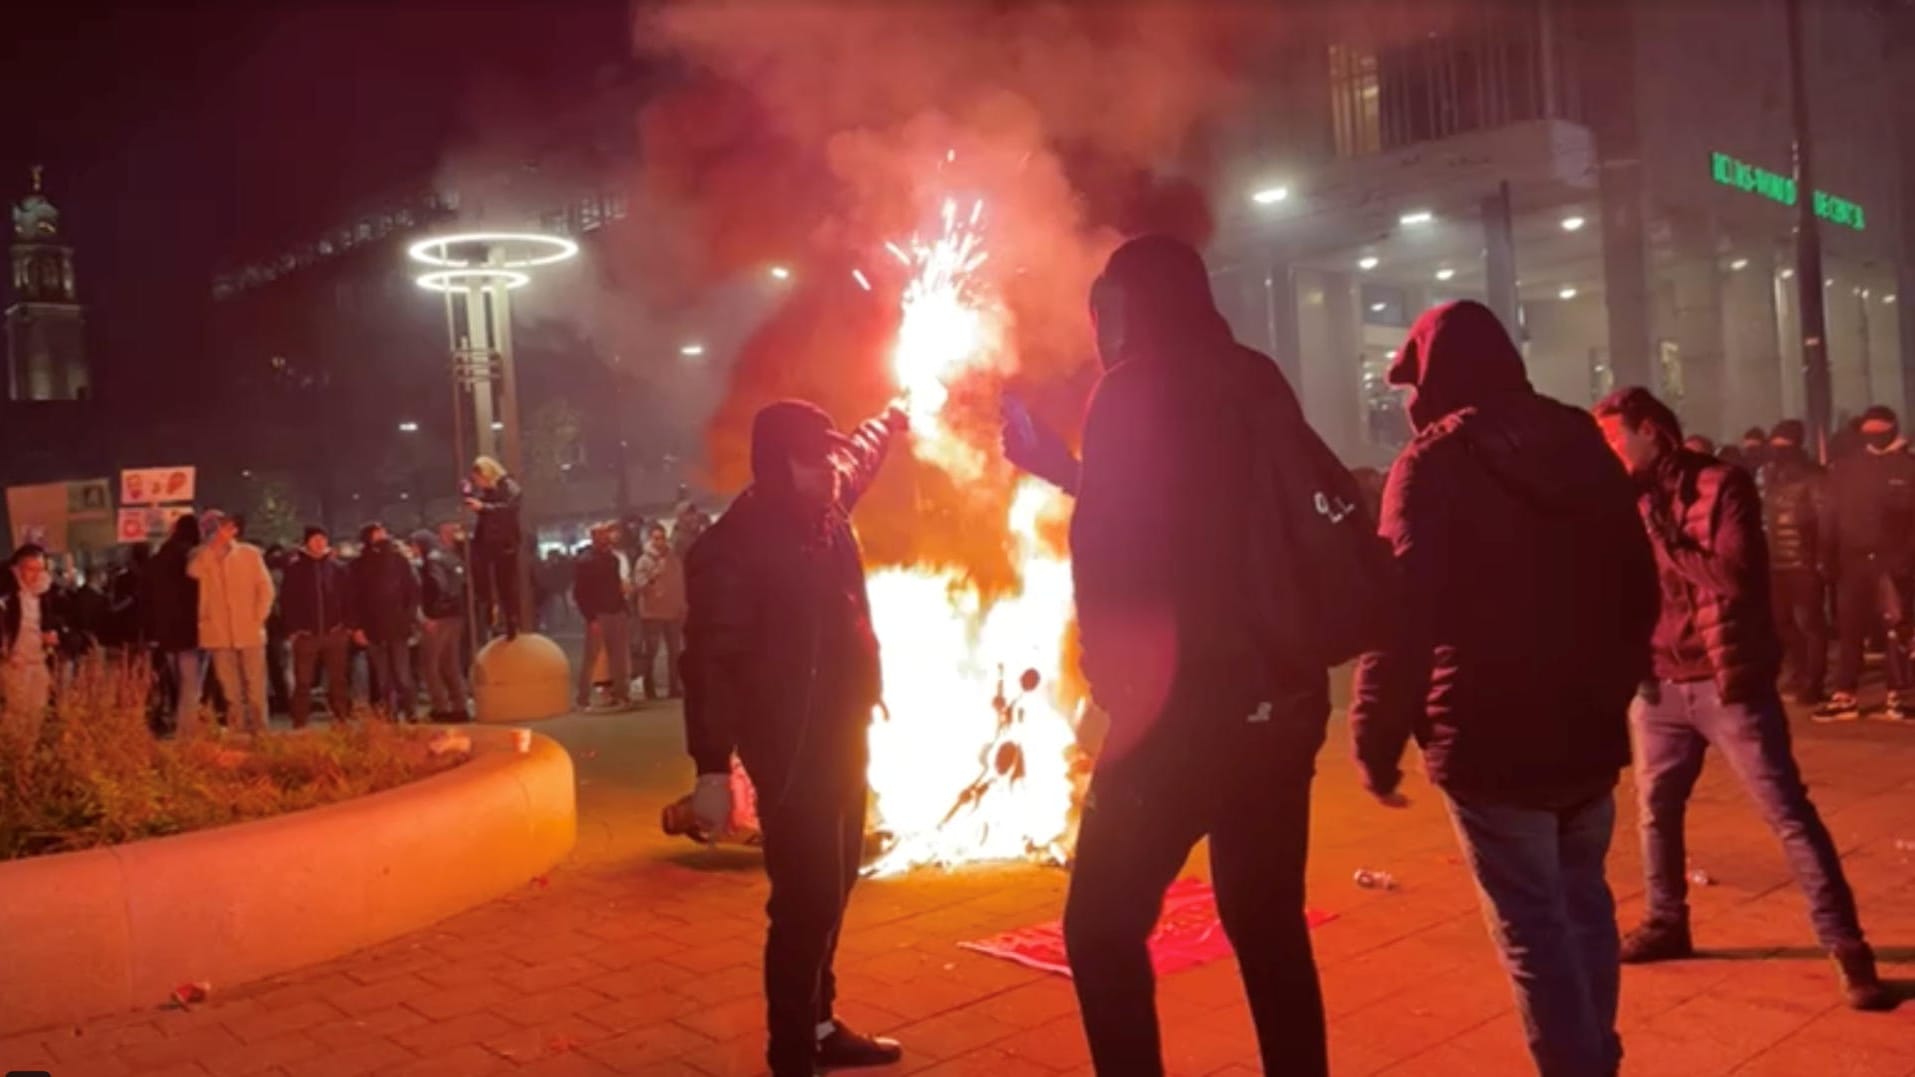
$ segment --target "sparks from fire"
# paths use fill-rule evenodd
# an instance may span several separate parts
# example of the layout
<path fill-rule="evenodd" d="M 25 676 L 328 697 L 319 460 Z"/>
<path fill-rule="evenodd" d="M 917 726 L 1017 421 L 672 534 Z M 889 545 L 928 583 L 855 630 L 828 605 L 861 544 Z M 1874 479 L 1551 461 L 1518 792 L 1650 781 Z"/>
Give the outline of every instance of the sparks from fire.
<path fill-rule="evenodd" d="M 1058 694 L 1064 635 L 1073 607 L 1068 561 L 1039 540 L 1040 519 L 1067 511 L 1061 496 L 1039 483 L 1025 479 L 1010 500 L 1003 533 L 1018 571 L 1019 586 L 987 605 L 961 568 L 904 567 L 878 570 L 869 579 L 873 617 L 883 650 L 888 716 L 871 724 L 869 776 L 875 797 L 876 827 L 889 842 L 870 870 L 877 874 L 987 860 L 1063 859 L 1076 791 L 1071 765 L 1076 733 Z M 947 411 L 954 384 L 1002 375 L 1015 368 L 1006 310 L 980 269 L 986 265 L 982 199 L 964 209 L 952 198 L 942 204 L 937 237 L 886 245 L 891 254 L 912 274 L 901 295 L 901 320 L 891 364 L 913 422 L 912 453 L 964 484 L 1018 482 L 1003 466 L 954 432 Z"/>

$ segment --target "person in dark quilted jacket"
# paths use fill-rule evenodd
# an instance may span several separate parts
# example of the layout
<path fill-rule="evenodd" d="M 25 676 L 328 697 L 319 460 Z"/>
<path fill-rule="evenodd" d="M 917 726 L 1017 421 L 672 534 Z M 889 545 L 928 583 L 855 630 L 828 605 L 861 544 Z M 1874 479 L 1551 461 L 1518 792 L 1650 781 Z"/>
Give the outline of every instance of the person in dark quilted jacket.
<path fill-rule="evenodd" d="M 1769 602 L 1769 556 L 1755 484 L 1748 472 L 1681 448 L 1681 427 L 1673 412 L 1644 388 L 1628 388 L 1612 394 L 1594 409 L 1606 439 L 1638 483 L 1638 509 L 1656 555 L 1663 599 L 1652 650 L 1655 678 L 1643 686 L 1631 711 L 1648 909 L 1644 923 L 1623 939 L 1622 961 L 1640 963 L 1694 957 L 1688 914 L 1684 815 L 1708 748 L 1719 749 L 1775 832 L 1808 903 L 1817 939 L 1837 964 L 1847 1001 L 1854 1009 L 1892 1009 L 1895 999 L 1880 981 L 1834 842 L 1811 801 L 1791 749 L 1789 725 L 1776 688 L 1780 650 Z"/>
<path fill-rule="evenodd" d="M 1799 420 L 1787 420 L 1774 427 L 1765 464 L 1759 473 L 1765 530 L 1768 536 L 1774 617 L 1785 655 L 1785 685 L 1804 706 L 1820 705 L 1826 680 L 1829 639 L 1821 532 L 1827 508 L 1826 474 L 1804 449 L 1805 427 Z"/>

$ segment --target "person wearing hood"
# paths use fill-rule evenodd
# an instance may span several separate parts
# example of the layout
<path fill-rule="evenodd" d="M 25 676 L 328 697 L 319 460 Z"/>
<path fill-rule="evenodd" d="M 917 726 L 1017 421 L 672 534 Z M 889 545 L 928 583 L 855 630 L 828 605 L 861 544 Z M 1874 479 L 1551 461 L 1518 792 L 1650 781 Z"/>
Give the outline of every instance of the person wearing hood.
<path fill-rule="evenodd" d="M 204 541 L 189 559 L 186 573 L 198 582 L 198 644 L 211 654 L 214 673 L 229 710 L 228 724 L 258 733 L 268 729 L 266 624 L 274 606 L 275 588 L 261 548 L 243 541 L 244 518 L 210 510 L 200 518 Z"/>
<path fill-rule="evenodd" d="M 1270 1073 L 1319 1074 L 1328 1071 L 1322 999 L 1303 904 L 1311 782 L 1329 711 L 1327 671 L 1270 651 L 1257 627 L 1263 609 L 1243 583 L 1260 555 L 1282 564 L 1295 553 L 1268 523 L 1277 508 L 1254 495 L 1256 470 L 1243 430 L 1298 431 L 1302 411 L 1275 361 L 1237 343 L 1215 303 L 1199 252 L 1168 236 L 1145 236 L 1120 246 L 1091 290 L 1090 305 L 1103 376 L 1089 405 L 1079 465 L 1052 445 L 1049 469 L 1077 495 L 1069 536 L 1083 673 L 1111 723 L 1087 796 L 1063 921 L 1064 938 L 1093 1062 L 1099 1073 L 1163 1073 L 1162 1050 L 1148 942 L 1168 889 L 1197 842 L 1206 838 L 1223 926 L 1235 948 L 1265 1067 Z M 1189 520 L 1206 521 L 1193 540 Z"/>
<path fill-rule="evenodd" d="M 1403 807 L 1401 754 L 1414 734 L 1431 780 L 1446 800 L 1492 936 L 1509 974 L 1533 1060 L 1545 1075 L 1614 1075 L 1620 1062 L 1618 934 L 1604 866 L 1615 822 L 1614 788 L 1629 759 L 1628 703 L 1646 673 L 1658 599 L 1653 557 L 1635 510 L 1633 490 L 1590 415 L 1533 391 L 1519 353 L 1496 315 L 1480 303 L 1461 300 L 1421 314 L 1388 374 L 1389 383 L 1409 389 L 1407 412 L 1417 433 L 1387 478 L 1380 529 L 1395 551 L 1405 593 L 1395 639 L 1360 663 L 1349 720 L 1364 786 L 1386 807 Z"/>
<path fill-rule="evenodd" d="M 890 443 L 906 426 L 905 414 L 895 407 L 844 436 L 820 407 L 796 400 L 771 404 L 755 415 L 751 435 L 752 484 L 692 547 L 687 569 L 686 740 L 698 774 L 692 804 L 700 831 L 715 838 L 728 831 L 732 814 L 730 770 L 735 750 L 755 788 L 770 893 L 764 963 L 769 1066 L 774 1077 L 810 1077 L 817 1069 L 891 1064 L 902 1056 L 897 1043 L 856 1034 L 835 1017 L 833 960 L 848 898 L 860 868 L 867 800 L 867 728 L 881 696 L 879 657 L 858 545 L 848 515 L 877 475 Z"/>
<path fill-rule="evenodd" d="M 411 721 L 417 699 L 410 654 L 410 640 L 419 616 L 419 583 L 413 567 L 382 524 L 375 522 L 364 526 L 359 537 L 364 550 L 349 568 L 350 620 L 355 642 L 367 650 L 373 708 L 395 721 Z"/>
<path fill-rule="evenodd" d="M 1800 420 L 1778 422 L 1770 437 L 1766 461 L 1758 476 L 1770 554 L 1770 572 L 1776 627 L 1784 647 L 1786 677 L 1798 701 L 1813 708 L 1823 703 L 1829 646 L 1822 540 L 1823 518 L 1827 511 L 1826 475 L 1805 450 L 1806 428 Z"/>
<path fill-rule="evenodd" d="M 1631 709 L 1647 902 L 1646 920 L 1623 940 L 1622 960 L 1629 964 L 1694 957 L 1688 913 L 1684 815 L 1709 747 L 1720 751 L 1774 831 L 1808 904 L 1818 941 L 1836 962 L 1847 1001 L 1855 1009 L 1892 1008 L 1893 997 L 1880 982 L 1835 845 L 1810 799 L 1791 749 L 1788 722 L 1776 688 L 1780 656 L 1769 597 L 1769 559 L 1756 485 L 1747 472 L 1681 449 L 1680 424 L 1672 411 L 1644 388 L 1621 389 L 1597 405 L 1595 413 L 1612 448 L 1637 482 L 1640 518 L 1655 550 L 1662 599 L 1653 644 L 1653 679 L 1645 681 Z"/>
<path fill-rule="evenodd" d="M 28 542 L 14 550 L 5 572 L 0 574 L 0 696 L 4 697 L 6 723 L 10 729 L 26 732 L 29 743 L 36 737 L 50 702 L 51 686 L 50 659 L 58 643 L 61 624 L 47 599 L 53 583 L 44 548 Z"/>
<path fill-rule="evenodd" d="M 291 652 L 293 671 L 289 711 L 294 729 L 305 728 L 310 719 L 314 679 L 323 667 L 330 718 L 337 723 L 351 716 L 350 663 L 350 594 L 349 571 L 335 556 L 325 527 L 308 526 L 284 573 L 280 597 L 282 617 Z"/>
<path fill-rule="evenodd" d="M 1830 510 L 1825 517 L 1824 551 L 1832 562 L 1839 641 L 1837 666 L 1831 698 L 1813 715 L 1818 722 L 1849 721 L 1862 715 L 1857 695 L 1863 664 L 1864 644 L 1873 626 L 1886 629 L 1885 670 L 1889 695 L 1883 717 L 1897 721 L 1915 721 L 1910 665 L 1915 636 L 1911 632 L 1911 576 L 1915 574 L 1915 456 L 1910 456 L 1895 411 L 1879 404 L 1864 412 L 1859 430 L 1863 447 L 1834 463 L 1828 479 Z"/>
<path fill-rule="evenodd" d="M 423 529 L 414 532 L 410 542 L 417 556 L 420 587 L 421 624 L 420 662 L 430 702 L 431 716 L 435 721 L 468 721 L 463 652 L 467 599 L 465 566 L 459 557 L 439 543 L 445 532 L 443 524 L 439 535 Z"/>

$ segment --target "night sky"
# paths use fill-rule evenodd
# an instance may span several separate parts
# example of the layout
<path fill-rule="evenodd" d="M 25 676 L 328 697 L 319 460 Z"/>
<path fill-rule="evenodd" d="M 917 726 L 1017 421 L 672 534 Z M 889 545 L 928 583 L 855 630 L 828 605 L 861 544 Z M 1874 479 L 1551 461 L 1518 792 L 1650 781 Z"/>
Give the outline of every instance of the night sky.
<path fill-rule="evenodd" d="M 76 257 L 82 298 L 89 308 L 96 392 L 104 409 L 177 400 L 174 374 L 201 354 L 211 275 L 215 267 L 268 251 L 335 222 L 367 198 L 429 180 L 446 148 L 474 137 L 474 101 L 502 86 L 549 92 L 629 54 L 624 0 L 573 0 L 565 5 L 283 5 L 267 11 L 243 4 L 34 6 L 9 12 L 0 65 L 8 112 L 0 145 L 0 191 L 11 202 L 27 189 L 29 164 L 42 162 Z"/>

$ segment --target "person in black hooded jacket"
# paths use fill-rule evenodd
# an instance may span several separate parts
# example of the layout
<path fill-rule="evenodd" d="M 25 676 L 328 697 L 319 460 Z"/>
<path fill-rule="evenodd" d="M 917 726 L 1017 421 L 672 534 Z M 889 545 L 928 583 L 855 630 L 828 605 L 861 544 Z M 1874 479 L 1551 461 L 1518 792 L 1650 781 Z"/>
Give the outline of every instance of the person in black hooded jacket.
<path fill-rule="evenodd" d="M 140 603 L 146 618 L 146 635 L 152 642 L 164 673 L 163 684 L 166 709 L 171 711 L 170 721 L 162 722 L 177 733 L 194 729 L 205 689 L 206 657 L 198 642 L 199 583 L 186 572 L 189 559 L 202 540 L 197 516 L 189 513 L 178 517 L 167 539 L 145 567 L 140 588 Z"/>
<path fill-rule="evenodd" d="M 1785 649 L 1786 667 L 1798 700 L 1809 707 L 1821 704 L 1826 680 L 1828 654 L 1827 589 L 1823 574 L 1826 559 L 1822 547 L 1823 519 L 1828 513 L 1826 472 L 1804 451 L 1805 425 L 1798 420 L 1785 420 L 1774 428 L 1766 461 L 1758 475 L 1770 555 L 1770 568 L 1776 627 Z"/>
<path fill-rule="evenodd" d="M 397 721 L 411 721 L 417 703 L 409 643 L 419 618 L 419 583 L 414 569 L 381 523 L 368 523 L 361 530 L 362 552 L 349 568 L 350 622 L 355 641 L 368 651 L 373 709 Z"/>
<path fill-rule="evenodd" d="M 1686 808 L 1710 747 L 1724 756 L 1775 833 L 1808 904 L 1817 939 L 1835 961 L 1849 1006 L 1863 1010 L 1893 1008 L 1894 998 L 1880 981 L 1835 844 L 1811 800 L 1792 752 L 1788 721 L 1776 689 L 1780 655 L 1769 599 L 1769 556 L 1755 484 L 1747 472 L 1681 449 L 1681 426 L 1673 412 L 1642 387 L 1616 391 L 1595 408 L 1605 436 L 1640 487 L 1639 512 L 1656 554 L 1662 602 L 1653 644 L 1654 679 L 1645 682 L 1631 710 L 1647 904 L 1645 922 L 1623 940 L 1622 961 L 1640 963 L 1694 957 L 1688 911 L 1684 821 Z"/>
<path fill-rule="evenodd" d="M 684 667 L 686 739 L 698 773 L 692 804 L 701 832 L 716 838 L 729 830 L 731 757 L 736 750 L 755 788 L 770 894 L 764 967 L 769 1039 L 767 1057 L 773 1077 L 810 1077 L 814 1069 L 887 1064 L 902 1057 L 897 1043 L 856 1034 L 834 1017 L 833 957 L 850 891 L 860 868 L 868 792 L 866 731 L 880 696 L 880 667 L 860 553 L 848 516 L 878 472 L 892 437 L 906 426 L 903 412 L 894 408 L 843 436 L 823 410 L 805 401 L 785 401 L 764 407 L 754 419 L 751 442 L 752 484 L 692 547 L 687 568 L 689 611 Z"/>
<path fill-rule="evenodd" d="M 1254 601 L 1243 586 L 1258 522 L 1272 509 L 1251 496 L 1253 467 L 1220 415 L 1276 427 L 1305 421 L 1294 395 L 1274 361 L 1237 343 L 1215 305 L 1204 264 L 1194 248 L 1165 236 L 1132 239 L 1112 255 L 1090 298 L 1099 355 L 1106 369 L 1087 414 L 1080 466 L 1059 452 L 1052 472 L 1076 494 L 1070 540 L 1083 673 L 1112 722 L 1086 800 L 1064 918 L 1065 941 L 1094 1065 L 1102 1073 L 1161 1074 L 1163 1064 L 1148 942 L 1166 892 L 1197 841 L 1207 838 L 1222 921 L 1237 954 L 1267 1071 L 1306 1075 L 1328 1071 L 1322 1002 L 1303 905 L 1311 781 L 1329 710 L 1327 670 L 1294 668 L 1256 643 Z"/>
<path fill-rule="evenodd" d="M 1622 1057 L 1616 1022 L 1620 978 L 1614 904 L 1603 868 L 1615 824 L 1614 787 L 1629 758 L 1628 704 L 1647 669 L 1657 602 L 1655 565 L 1635 509 L 1633 490 L 1590 416 L 1533 391 L 1521 358 L 1495 314 L 1466 300 L 1435 307 L 1418 318 L 1389 373 L 1390 383 L 1412 389 L 1407 411 L 1418 433 L 1388 475 L 1380 531 L 1394 547 L 1405 593 L 1395 641 L 1360 664 L 1350 719 L 1357 759 L 1367 788 L 1386 806 L 1402 807 L 1400 755 L 1414 732 L 1432 781 L 1444 794 L 1515 993 L 1532 1055 L 1542 1074 L 1614 1075 Z"/>
<path fill-rule="evenodd" d="M 1883 718 L 1915 722 L 1915 670 L 1911 670 L 1911 652 L 1915 644 L 1915 506 L 1915 462 L 1893 409 L 1878 405 L 1866 410 L 1859 425 L 1860 447 L 1832 464 L 1828 478 L 1829 510 L 1823 517 L 1822 551 L 1833 569 L 1839 642 L 1832 698 L 1813 716 L 1820 722 L 1856 720 L 1861 712 L 1857 696 L 1863 664 L 1864 645 L 1872 630 L 1886 632 L 1884 670 L 1889 691 Z"/>

